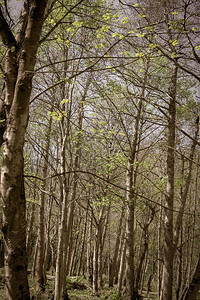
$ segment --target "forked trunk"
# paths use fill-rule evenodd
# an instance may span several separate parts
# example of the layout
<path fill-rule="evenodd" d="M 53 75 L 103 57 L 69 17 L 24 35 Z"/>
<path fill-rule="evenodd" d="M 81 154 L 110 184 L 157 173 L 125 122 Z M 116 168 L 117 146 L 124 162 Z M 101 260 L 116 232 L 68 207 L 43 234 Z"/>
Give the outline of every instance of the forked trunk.
<path fill-rule="evenodd" d="M 3 213 L 2 227 L 5 249 L 5 267 L 6 289 L 7 299 L 30 299 L 27 277 L 26 233 L 26 204 L 24 186 L 24 161 L 23 156 L 24 138 L 28 121 L 29 107 L 29 101 L 32 88 L 32 79 L 36 58 L 36 54 L 39 43 L 47 1 L 31 1 L 28 8 L 26 0 L 19 22 L 19 28 L 15 38 L 0 9 L 0 35 L 7 50 L 6 57 L 5 84 L 6 122 L 6 141 L 4 145 L 4 150 L 1 177 L 1 190 Z"/>

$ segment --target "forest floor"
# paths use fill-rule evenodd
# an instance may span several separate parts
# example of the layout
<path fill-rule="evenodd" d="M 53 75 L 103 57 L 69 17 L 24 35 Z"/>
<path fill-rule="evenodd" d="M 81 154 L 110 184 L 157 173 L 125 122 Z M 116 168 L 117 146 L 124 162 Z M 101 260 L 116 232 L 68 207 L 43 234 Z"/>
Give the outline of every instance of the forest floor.
<path fill-rule="evenodd" d="M 98 296 L 94 296 L 92 293 L 92 288 L 87 286 L 86 281 L 83 276 L 79 277 L 71 277 L 67 281 L 68 288 L 68 292 L 70 300 L 121 300 L 126 299 L 122 296 L 120 298 L 116 287 L 112 288 L 108 288 L 106 284 L 104 288 L 102 291 L 100 291 Z M 45 293 L 39 296 L 36 295 L 35 287 L 36 283 L 34 277 L 33 279 L 31 275 L 29 275 L 29 285 L 30 289 L 31 299 L 38 300 L 52 300 L 53 298 L 54 284 L 53 276 L 47 276 L 49 277 L 47 283 Z M 3 273 L 3 269 L 0 269 L 0 299 L 2 300 L 6 300 L 5 289 L 5 281 Z M 156 300 L 157 299 L 156 295 L 152 293 L 151 295 L 145 296 L 144 296 L 143 300 L 150 300 L 152 299 Z"/>

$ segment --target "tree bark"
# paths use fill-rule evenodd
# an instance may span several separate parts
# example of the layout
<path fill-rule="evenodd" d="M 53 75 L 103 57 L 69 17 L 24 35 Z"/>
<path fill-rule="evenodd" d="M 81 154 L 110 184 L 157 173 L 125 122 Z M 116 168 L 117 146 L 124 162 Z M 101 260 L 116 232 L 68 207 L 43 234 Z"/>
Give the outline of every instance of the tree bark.
<path fill-rule="evenodd" d="M 186 288 L 181 298 L 181 300 L 195 300 L 198 293 L 200 289 L 200 255 L 199 257 L 196 266 L 196 267 L 192 276 L 192 278 L 188 288 Z"/>
<path fill-rule="evenodd" d="M 149 235 L 148 230 L 153 220 L 155 213 L 155 209 L 154 209 L 150 207 L 151 213 L 151 214 L 148 219 L 142 227 L 143 232 L 142 237 L 144 240 L 143 244 L 143 248 L 141 252 L 140 258 L 138 260 L 138 264 L 136 272 L 135 281 L 135 287 L 137 291 L 141 289 L 142 283 L 142 276 L 144 268 L 143 267 L 145 260 L 146 259 L 149 245 Z"/>
<path fill-rule="evenodd" d="M 161 244 L 162 236 L 162 232 L 163 214 L 163 196 L 161 196 L 160 203 L 159 219 L 158 228 L 158 246 L 157 261 L 158 259 L 157 268 L 157 290 L 159 298 L 160 298 L 161 292 L 162 274 L 162 242 Z"/>
<path fill-rule="evenodd" d="M 45 274 L 46 270 L 44 270 L 45 247 L 45 196 L 46 180 L 48 168 L 49 159 L 50 137 L 52 121 L 52 117 L 50 117 L 46 137 L 46 147 L 44 156 L 43 175 L 42 173 L 43 178 L 43 182 L 41 186 L 41 190 L 39 207 L 38 222 L 38 249 L 37 253 L 36 272 L 36 289 L 37 293 L 44 292 L 45 288 Z"/>
<path fill-rule="evenodd" d="M 67 225 L 68 203 L 68 198 L 69 190 L 66 178 L 65 171 L 65 148 L 66 142 L 68 135 L 68 128 L 67 131 L 62 142 L 61 157 L 61 170 L 64 175 L 62 177 L 62 191 L 61 189 L 62 194 L 61 213 L 61 217 L 58 231 L 58 235 L 57 256 L 56 263 L 55 284 L 55 289 L 54 300 L 60 300 L 63 292 L 63 289 L 65 282 L 63 282 L 64 277 L 63 274 L 65 272 L 63 268 L 64 264 L 63 263 L 64 252 L 65 240 L 67 233 Z"/>
<path fill-rule="evenodd" d="M 23 156 L 24 138 L 28 121 L 29 105 L 29 101 L 32 88 L 32 80 L 33 72 L 36 60 L 36 55 L 42 28 L 47 0 L 45 1 L 30 1 L 29 10 L 26 0 L 20 17 L 18 30 L 15 38 L 11 31 L 8 24 L 4 18 L 0 7 L 0 35 L 4 44 L 7 48 L 6 59 L 5 86 L 6 126 L 6 140 L 4 144 L 4 150 L 1 177 L 1 192 L 3 204 L 3 218 L 2 227 L 5 249 L 5 267 L 6 289 L 7 299 L 30 299 L 27 277 L 26 235 L 26 206 L 24 186 L 24 161 Z"/>
<path fill-rule="evenodd" d="M 162 285 L 161 300 L 169 300 L 173 299 L 172 295 L 173 279 L 173 269 L 174 249 L 173 226 L 173 213 L 174 191 L 174 165 L 175 157 L 174 159 L 175 139 L 175 128 L 176 106 L 176 93 L 177 71 L 177 66 L 174 64 L 169 91 L 170 100 L 169 105 L 169 109 L 168 132 L 167 165 L 167 179 L 166 196 L 165 198 L 166 202 L 165 206 L 166 206 L 164 213 L 165 214 L 164 231 L 164 257 L 163 272 Z"/>
<path fill-rule="evenodd" d="M 85 243 L 86 237 L 87 227 L 88 211 L 88 207 L 87 207 L 85 219 L 85 223 L 83 232 L 82 241 L 81 249 L 80 251 L 79 264 L 77 272 L 77 275 L 80 276 L 83 264 L 85 263 L 84 258 Z"/>
<path fill-rule="evenodd" d="M 88 229 L 87 248 L 87 277 L 86 275 L 88 284 L 89 286 L 92 282 L 92 219 L 90 216 L 89 220 Z"/>
<path fill-rule="evenodd" d="M 126 242 L 124 237 L 122 237 L 122 249 L 121 253 L 120 262 L 118 278 L 118 291 L 120 296 L 121 296 L 122 286 L 124 275 L 125 268 L 123 267 L 125 267 L 125 263 L 126 249 Z"/>
<path fill-rule="evenodd" d="M 132 300 L 136 299 L 138 293 L 135 290 L 134 284 L 135 280 L 134 275 L 134 230 L 135 208 L 135 198 L 136 198 L 134 190 L 136 182 L 137 173 L 135 170 L 134 165 L 136 158 L 138 143 L 139 129 L 140 125 L 140 121 L 142 110 L 142 106 L 145 92 L 146 82 L 148 71 L 148 59 L 147 62 L 144 62 L 145 66 L 145 70 L 143 82 L 140 99 L 137 108 L 137 112 L 133 129 L 133 132 L 130 143 L 130 148 L 128 156 L 128 160 L 126 180 L 126 192 L 127 210 L 126 233 L 126 296 L 127 300 Z"/>
<path fill-rule="evenodd" d="M 123 203 L 121 214 L 119 223 L 117 232 L 117 236 L 115 244 L 115 248 L 113 257 L 112 262 L 110 267 L 109 282 L 109 286 L 112 287 L 113 287 L 114 277 L 115 276 L 117 260 L 119 252 L 120 240 L 121 233 L 122 229 L 122 224 L 124 215 L 124 211 L 125 207 Z"/>

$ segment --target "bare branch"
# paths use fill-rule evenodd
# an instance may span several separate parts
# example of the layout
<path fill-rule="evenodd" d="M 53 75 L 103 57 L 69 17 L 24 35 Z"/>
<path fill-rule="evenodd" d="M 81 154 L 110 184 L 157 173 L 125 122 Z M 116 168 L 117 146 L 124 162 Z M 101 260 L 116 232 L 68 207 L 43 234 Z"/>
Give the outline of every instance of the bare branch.
<path fill-rule="evenodd" d="M 2 12 L 1 5 L 0 6 L 0 36 L 4 45 L 9 48 L 13 47 L 11 46 L 16 46 L 16 41 L 14 36 L 7 22 L 4 17 Z"/>

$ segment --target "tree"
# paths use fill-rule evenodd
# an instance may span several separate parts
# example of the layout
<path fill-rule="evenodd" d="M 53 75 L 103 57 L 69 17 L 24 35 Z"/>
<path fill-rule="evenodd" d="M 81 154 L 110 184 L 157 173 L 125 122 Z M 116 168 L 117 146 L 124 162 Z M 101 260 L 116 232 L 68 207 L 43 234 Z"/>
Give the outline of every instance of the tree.
<path fill-rule="evenodd" d="M 0 48 L 0 87 L 3 91 L 0 106 L 0 144 L 4 143 L 4 156 L 2 170 L 3 231 L 6 251 L 5 255 L 8 299 L 29 299 L 26 270 L 27 262 L 25 245 L 26 215 L 29 229 L 27 233 L 28 261 L 36 274 L 38 298 L 40 289 L 48 291 L 45 275 L 55 283 L 54 299 L 67 299 L 71 292 L 66 290 L 66 276 L 76 276 L 85 275 L 87 262 L 87 283 L 93 285 L 93 294 L 100 294 L 105 286 L 104 276 L 109 276 L 109 285 L 113 285 L 115 275 L 119 280 L 119 295 L 125 278 L 127 299 L 136 299 L 154 290 L 158 279 L 158 296 L 163 300 L 175 298 L 180 299 L 180 295 L 190 297 L 193 289 L 198 293 L 199 249 L 198 197 L 199 187 L 198 133 L 199 95 L 194 91 L 199 89 L 198 1 L 139 0 L 135 3 L 121 0 L 117 3 L 101 0 L 47 1 L 43 4 L 35 0 L 24 2 L 17 32 L 12 23 L 12 13 L 6 0 L 0 7 L 0 34 L 5 46 Z M 38 204 L 39 210 L 39 225 L 34 217 Z M 31 90 L 33 98 L 29 102 Z M 29 113 L 31 118 L 27 127 Z"/>
<path fill-rule="evenodd" d="M 4 74 L 5 78 L 5 86 L 4 90 L 5 98 L 4 102 L 6 113 L 6 139 L 4 145 L 4 150 L 1 177 L 1 192 L 3 204 L 3 216 L 2 227 L 5 249 L 5 270 L 7 299 L 30 299 L 27 278 L 26 236 L 26 203 L 24 185 L 24 176 L 23 172 L 24 166 L 23 150 L 24 144 L 24 138 L 28 121 L 29 107 L 29 103 L 32 86 L 32 80 L 38 47 L 45 15 L 45 10 L 47 6 L 47 0 L 42 1 L 25 1 L 22 9 L 16 34 L 14 35 L 6 19 L 3 14 L 1 4 L 0 11 L 0 33 L 2 41 L 6 48 L 6 53 L 5 70 Z"/>

